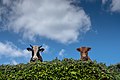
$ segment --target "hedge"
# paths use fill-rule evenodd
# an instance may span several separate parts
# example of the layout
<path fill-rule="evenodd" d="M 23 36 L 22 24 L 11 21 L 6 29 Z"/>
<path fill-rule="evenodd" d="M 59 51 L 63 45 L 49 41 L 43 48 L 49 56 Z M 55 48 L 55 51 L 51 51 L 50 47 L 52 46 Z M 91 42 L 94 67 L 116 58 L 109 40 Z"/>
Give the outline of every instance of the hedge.
<path fill-rule="evenodd" d="M 106 66 L 106 65 L 102 63 L 97 63 L 96 61 L 90 62 L 92 61 L 88 61 L 84 62 L 79 60 L 69 59 L 66 58 L 61 61 L 57 59 L 55 59 L 51 61 L 46 61 L 42 62 L 38 61 L 25 64 L 11 65 L 1 65 L 0 68 L 0 80 L 25 80 L 23 79 L 30 80 L 120 80 L 120 64 L 116 65 Z"/>

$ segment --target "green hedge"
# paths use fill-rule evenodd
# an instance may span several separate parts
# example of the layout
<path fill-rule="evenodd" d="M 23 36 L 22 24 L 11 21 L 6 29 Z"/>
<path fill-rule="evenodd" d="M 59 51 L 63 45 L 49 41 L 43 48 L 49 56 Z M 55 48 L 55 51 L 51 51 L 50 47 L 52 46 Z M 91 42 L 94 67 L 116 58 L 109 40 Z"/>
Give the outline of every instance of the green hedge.
<path fill-rule="evenodd" d="M 120 64 L 115 64 L 117 65 L 112 65 L 107 68 L 110 70 L 110 71 L 114 76 L 116 80 L 120 80 Z"/>
<path fill-rule="evenodd" d="M 92 62 L 88 61 L 87 62 L 83 62 L 79 60 L 67 59 L 65 59 L 61 61 L 57 59 L 56 59 L 52 61 L 39 62 L 39 61 L 26 64 L 10 65 L 1 65 L 0 68 L 0 80 L 21 80 L 25 79 L 30 80 L 120 80 L 120 74 L 117 67 L 115 69 L 113 65 L 108 67 L 105 64 L 101 63 L 98 64 L 96 61 Z"/>

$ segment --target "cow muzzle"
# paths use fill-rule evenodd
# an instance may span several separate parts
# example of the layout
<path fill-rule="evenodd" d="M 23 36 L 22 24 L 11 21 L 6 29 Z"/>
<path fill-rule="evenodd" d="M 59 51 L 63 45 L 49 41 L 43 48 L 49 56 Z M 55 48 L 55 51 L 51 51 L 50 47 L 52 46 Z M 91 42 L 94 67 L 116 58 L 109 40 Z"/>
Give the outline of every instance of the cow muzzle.
<path fill-rule="evenodd" d="M 31 59 L 34 60 L 38 60 L 38 58 L 39 57 L 35 56 Z"/>
<path fill-rule="evenodd" d="M 34 62 L 37 60 L 39 59 L 37 59 L 31 58 L 31 61 Z"/>
<path fill-rule="evenodd" d="M 86 57 L 82 57 L 83 62 L 84 61 L 87 61 L 88 59 L 87 55 Z"/>

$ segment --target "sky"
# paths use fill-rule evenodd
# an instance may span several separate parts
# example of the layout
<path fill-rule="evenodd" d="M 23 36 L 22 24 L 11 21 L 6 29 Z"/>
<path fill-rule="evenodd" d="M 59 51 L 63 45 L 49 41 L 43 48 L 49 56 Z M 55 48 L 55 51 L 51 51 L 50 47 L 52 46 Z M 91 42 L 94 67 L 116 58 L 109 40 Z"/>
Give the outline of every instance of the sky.
<path fill-rule="evenodd" d="M 115 64 L 120 63 L 120 49 L 119 51 L 120 45 L 120 35 L 119 37 L 120 31 L 120 0 L 0 0 L 0 65 L 5 64 L 11 64 L 28 63 L 30 60 L 31 56 L 31 52 L 27 51 L 26 48 L 31 47 L 28 45 L 38 45 L 38 46 L 42 45 L 45 50 L 42 54 L 41 52 L 42 57 L 44 61 L 50 61 L 56 58 L 56 57 L 61 60 L 65 58 L 72 58 L 77 60 L 80 59 L 80 53 L 75 49 L 83 46 L 87 47 L 91 47 L 91 50 L 89 51 L 89 55 L 92 61 L 96 60 L 99 64 L 101 62 L 106 64 L 107 65 Z"/>

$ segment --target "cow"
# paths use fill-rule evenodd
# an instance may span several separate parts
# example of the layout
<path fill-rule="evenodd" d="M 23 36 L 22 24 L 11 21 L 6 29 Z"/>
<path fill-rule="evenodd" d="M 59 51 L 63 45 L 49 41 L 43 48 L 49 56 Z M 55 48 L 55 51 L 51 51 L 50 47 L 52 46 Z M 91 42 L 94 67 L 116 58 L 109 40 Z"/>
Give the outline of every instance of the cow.
<path fill-rule="evenodd" d="M 45 49 L 41 47 L 43 46 L 34 46 L 30 45 L 31 48 L 27 48 L 28 51 L 32 51 L 32 56 L 30 60 L 30 62 L 35 62 L 36 60 L 40 60 L 42 62 L 43 61 L 42 57 L 39 53 L 39 52 L 43 52 L 44 50 Z"/>
<path fill-rule="evenodd" d="M 91 62 L 91 60 L 89 56 L 88 55 L 88 51 L 92 49 L 89 47 L 79 47 L 81 48 L 77 48 L 77 51 L 81 52 L 81 56 L 80 60 L 85 61 L 86 61 L 90 60 Z"/>

